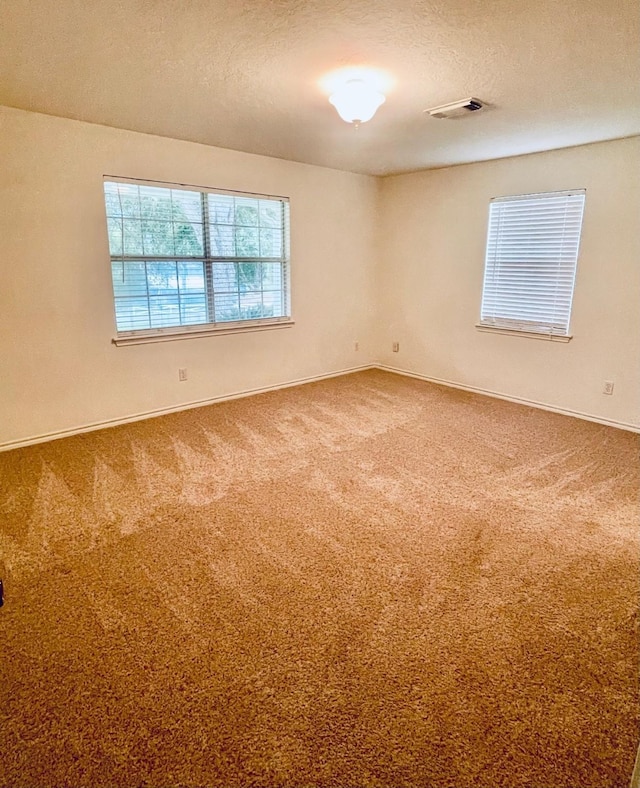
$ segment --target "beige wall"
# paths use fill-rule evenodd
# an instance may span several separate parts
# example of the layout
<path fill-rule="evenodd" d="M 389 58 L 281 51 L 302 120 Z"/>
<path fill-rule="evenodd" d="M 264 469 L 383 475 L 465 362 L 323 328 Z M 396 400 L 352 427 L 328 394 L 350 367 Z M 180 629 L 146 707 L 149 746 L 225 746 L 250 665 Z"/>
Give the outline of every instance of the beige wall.
<path fill-rule="evenodd" d="M 0 295 L 0 444 L 251 389 L 328 373 L 369 363 L 372 358 L 371 333 L 376 182 L 373 178 L 9 109 L 0 107 L 0 257 L 3 274 Z M 289 196 L 291 201 L 292 307 L 296 324 L 293 328 L 116 348 L 111 342 L 115 332 L 102 187 L 102 174 L 117 175 Z M 187 367 L 189 380 L 178 382 L 177 367 Z"/>
<path fill-rule="evenodd" d="M 387 178 L 382 181 L 377 289 L 382 296 L 376 340 L 381 363 L 430 377 L 626 424 L 640 425 L 640 137 L 540 154 Z M 585 187 L 587 192 L 571 324 L 573 340 L 567 344 L 480 332 L 474 327 L 479 317 L 489 199 L 496 196 Z M 602 395 L 603 380 L 615 381 L 614 396 Z M 390 352 L 393 340 L 400 342 L 400 353 Z"/>
<path fill-rule="evenodd" d="M 0 446 L 49 434 L 365 365 L 375 360 L 406 371 L 625 424 L 640 424 L 640 242 L 638 238 L 640 138 L 415 174 L 379 179 L 71 121 L 0 107 L 0 366 Z M 114 321 L 102 189 L 103 173 L 289 196 L 291 200 L 292 304 L 296 324 L 293 328 L 116 348 L 112 343 Z M 572 322 L 573 341 L 567 344 L 480 333 L 474 327 L 479 315 L 488 204 L 492 196 L 582 187 L 588 190 Z M 615 380 L 614 396 L 601 394 L 604 379 Z M 187 367 L 189 380 L 178 382 L 177 367 Z M 400 341 L 400 353 L 391 353 L 391 341 Z"/>

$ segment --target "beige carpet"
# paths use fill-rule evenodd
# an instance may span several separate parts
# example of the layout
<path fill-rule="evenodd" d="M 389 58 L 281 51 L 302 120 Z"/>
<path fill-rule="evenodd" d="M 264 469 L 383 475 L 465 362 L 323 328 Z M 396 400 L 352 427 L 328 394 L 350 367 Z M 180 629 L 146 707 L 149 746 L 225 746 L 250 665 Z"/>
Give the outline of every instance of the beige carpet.
<path fill-rule="evenodd" d="M 0 549 L 7 601 L 0 611 L 0 785 L 11 786 L 357 786 L 619 788 L 628 785 L 640 734 L 638 612 L 640 577 L 638 435 L 379 372 L 367 372 L 0 454 Z"/>

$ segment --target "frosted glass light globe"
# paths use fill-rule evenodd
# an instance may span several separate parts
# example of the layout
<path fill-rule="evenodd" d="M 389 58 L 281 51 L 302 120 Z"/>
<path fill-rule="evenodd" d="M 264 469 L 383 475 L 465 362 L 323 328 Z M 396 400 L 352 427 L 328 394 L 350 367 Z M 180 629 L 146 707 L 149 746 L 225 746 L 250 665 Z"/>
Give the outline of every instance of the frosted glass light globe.
<path fill-rule="evenodd" d="M 371 119 L 377 110 L 385 101 L 385 96 L 361 79 L 351 79 L 338 88 L 329 98 L 330 103 L 334 106 L 342 119 L 347 122 L 357 125 Z"/>

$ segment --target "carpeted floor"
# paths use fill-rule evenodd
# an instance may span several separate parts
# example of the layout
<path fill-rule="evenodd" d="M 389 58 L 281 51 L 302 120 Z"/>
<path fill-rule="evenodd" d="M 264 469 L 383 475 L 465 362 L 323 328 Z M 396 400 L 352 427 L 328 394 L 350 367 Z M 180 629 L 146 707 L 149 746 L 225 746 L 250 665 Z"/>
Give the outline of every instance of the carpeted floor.
<path fill-rule="evenodd" d="M 622 788 L 628 784 L 640 735 L 638 609 L 640 570 L 638 435 L 384 373 L 371 371 L 0 454 L 0 550 L 7 600 L 0 612 L 0 782 L 1 786 L 350 786 Z"/>

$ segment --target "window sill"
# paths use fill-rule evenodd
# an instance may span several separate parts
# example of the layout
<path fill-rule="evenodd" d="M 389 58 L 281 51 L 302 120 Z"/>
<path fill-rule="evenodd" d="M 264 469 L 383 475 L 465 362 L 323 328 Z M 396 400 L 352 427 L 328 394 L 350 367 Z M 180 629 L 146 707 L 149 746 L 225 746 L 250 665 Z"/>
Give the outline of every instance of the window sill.
<path fill-rule="evenodd" d="M 149 332 L 139 332 L 129 335 L 120 335 L 112 339 L 112 343 L 117 346 L 122 346 L 172 341 L 199 338 L 215 335 L 242 333 L 288 328 L 296 323 L 290 319 L 276 320 L 272 322 L 257 322 L 249 325 L 245 322 L 241 323 L 233 323 L 212 327 L 201 327 L 190 329 L 181 328 L 177 329 L 168 328 Z"/>
<path fill-rule="evenodd" d="M 510 336 L 516 336 L 546 341 L 567 343 L 572 340 L 572 335 L 556 335 L 524 330 L 524 329 L 515 329 L 497 326 L 491 326 L 483 324 L 476 324 L 477 330 L 484 332 L 500 334 Z"/>

